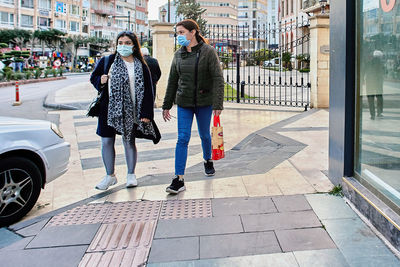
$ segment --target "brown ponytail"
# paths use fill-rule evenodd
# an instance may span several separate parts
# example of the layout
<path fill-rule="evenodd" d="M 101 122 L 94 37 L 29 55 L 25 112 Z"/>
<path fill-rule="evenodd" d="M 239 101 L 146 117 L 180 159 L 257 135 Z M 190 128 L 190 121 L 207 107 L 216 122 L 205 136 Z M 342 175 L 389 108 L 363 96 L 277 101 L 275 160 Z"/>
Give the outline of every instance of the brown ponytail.
<path fill-rule="evenodd" d="M 186 29 L 190 31 L 194 30 L 196 31 L 195 35 L 198 42 L 202 41 L 207 44 L 209 44 L 208 40 L 200 34 L 200 30 L 198 25 L 194 20 L 190 19 L 186 19 L 177 23 L 176 26 L 182 26 Z"/>

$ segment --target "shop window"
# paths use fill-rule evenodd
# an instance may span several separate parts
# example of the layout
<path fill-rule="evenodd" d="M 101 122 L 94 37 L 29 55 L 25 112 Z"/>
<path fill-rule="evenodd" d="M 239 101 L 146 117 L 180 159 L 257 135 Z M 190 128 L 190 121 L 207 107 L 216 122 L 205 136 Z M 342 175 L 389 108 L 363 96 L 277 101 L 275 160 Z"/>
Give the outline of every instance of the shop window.
<path fill-rule="evenodd" d="M 372 191 L 378 192 L 382 200 L 400 214 L 400 39 L 393 31 L 399 32 L 400 26 L 396 18 L 400 16 L 399 7 L 395 8 L 388 12 L 383 11 L 378 1 L 358 0 L 357 23 L 359 40 L 357 42 L 357 78 L 356 117 L 355 176 Z"/>

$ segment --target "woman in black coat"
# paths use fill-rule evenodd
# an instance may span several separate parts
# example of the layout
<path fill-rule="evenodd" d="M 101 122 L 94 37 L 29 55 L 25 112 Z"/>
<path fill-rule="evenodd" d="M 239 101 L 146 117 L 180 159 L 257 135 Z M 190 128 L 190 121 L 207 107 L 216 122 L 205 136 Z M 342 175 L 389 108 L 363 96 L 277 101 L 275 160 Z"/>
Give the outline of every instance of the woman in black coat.
<path fill-rule="evenodd" d="M 103 95 L 100 103 L 100 112 L 98 120 L 98 125 L 96 133 L 101 137 L 102 145 L 102 156 L 106 171 L 106 176 L 96 185 L 96 189 L 105 190 L 110 186 L 117 183 L 117 179 L 114 172 L 115 160 L 115 149 L 114 147 L 116 134 L 121 134 L 123 142 L 128 170 L 126 187 L 132 187 L 137 186 L 137 180 L 135 174 L 135 169 L 137 158 L 137 152 L 135 142 L 135 138 L 144 138 L 151 139 L 156 144 L 160 139 L 160 134 L 153 120 L 154 112 L 154 101 L 151 77 L 149 70 L 140 51 L 140 47 L 137 36 L 133 32 L 127 31 L 123 31 L 117 37 L 117 47 L 116 52 L 108 57 L 103 57 L 97 65 L 91 76 L 90 81 L 99 92 L 103 91 Z"/>

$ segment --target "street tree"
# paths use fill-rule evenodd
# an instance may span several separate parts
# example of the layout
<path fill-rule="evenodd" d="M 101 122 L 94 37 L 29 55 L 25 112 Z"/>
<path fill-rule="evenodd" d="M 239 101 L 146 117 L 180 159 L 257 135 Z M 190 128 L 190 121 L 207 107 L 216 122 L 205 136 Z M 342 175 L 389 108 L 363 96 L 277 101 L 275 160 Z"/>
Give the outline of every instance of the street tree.
<path fill-rule="evenodd" d="M 25 46 L 25 44 L 29 42 L 32 36 L 32 32 L 28 30 L 18 29 L 2 29 L 4 30 L 0 30 L 0 43 L 12 44 L 14 45 Z"/>
<path fill-rule="evenodd" d="M 58 47 L 63 41 L 63 37 L 65 33 L 56 29 L 50 29 L 48 30 L 43 30 L 45 31 L 37 30 L 33 33 L 33 37 L 36 38 L 42 42 L 42 48 L 44 51 L 44 48 L 43 43 L 53 51 L 55 51 Z"/>
<path fill-rule="evenodd" d="M 79 48 L 80 47 L 86 45 L 91 40 L 80 35 L 73 35 L 75 36 L 71 36 L 66 39 L 66 43 L 69 44 L 69 47 L 72 54 L 72 58 L 73 66 L 76 66 L 76 62 L 77 52 Z"/>
<path fill-rule="evenodd" d="M 199 26 L 200 30 L 200 33 L 204 36 L 208 35 L 208 31 L 206 25 L 207 25 L 207 21 L 206 20 L 202 18 L 202 14 L 207 10 L 205 9 L 200 7 L 200 4 L 195 1 L 197 0 L 177 0 L 177 4 L 176 15 L 181 16 L 185 19 L 191 19 L 195 21 L 196 21 Z"/>

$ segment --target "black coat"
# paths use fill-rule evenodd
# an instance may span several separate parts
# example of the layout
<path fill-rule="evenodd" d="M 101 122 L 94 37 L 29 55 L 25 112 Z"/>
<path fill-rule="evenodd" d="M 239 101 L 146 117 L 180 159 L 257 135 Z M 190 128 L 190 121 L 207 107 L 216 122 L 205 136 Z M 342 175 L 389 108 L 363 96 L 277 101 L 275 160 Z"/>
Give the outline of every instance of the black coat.
<path fill-rule="evenodd" d="M 149 56 L 144 56 L 144 58 L 150 70 L 153 84 L 154 96 L 156 95 L 156 85 L 161 76 L 161 72 L 157 59 L 154 58 Z"/>
<path fill-rule="evenodd" d="M 103 71 L 106 70 L 107 75 L 116 55 L 110 55 L 109 58 L 108 65 L 104 70 L 104 65 L 105 61 L 103 56 L 100 60 L 91 75 L 90 81 L 93 85 L 99 92 L 103 90 L 103 96 L 100 102 L 100 112 L 98 120 L 98 125 L 96 133 L 102 137 L 113 137 L 117 133 L 114 128 L 107 125 L 108 107 L 109 100 L 108 87 L 108 83 L 101 85 L 101 76 L 106 73 Z M 156 144 L 160 139 L 159 132 L 153 120 L 154 116 L 154 100 L 151 77 L 150 71 L 146 65 L 142 63 L 144 79 L 144 97 L 141 111 L 140 112 L 140 118 L 145 118 L 150 119 L 155 127 L 158 137 L 155 139 L 151 137 L 144 136 L 140 132 L 135 132 L 135 137 L 150 139 Z"/>

